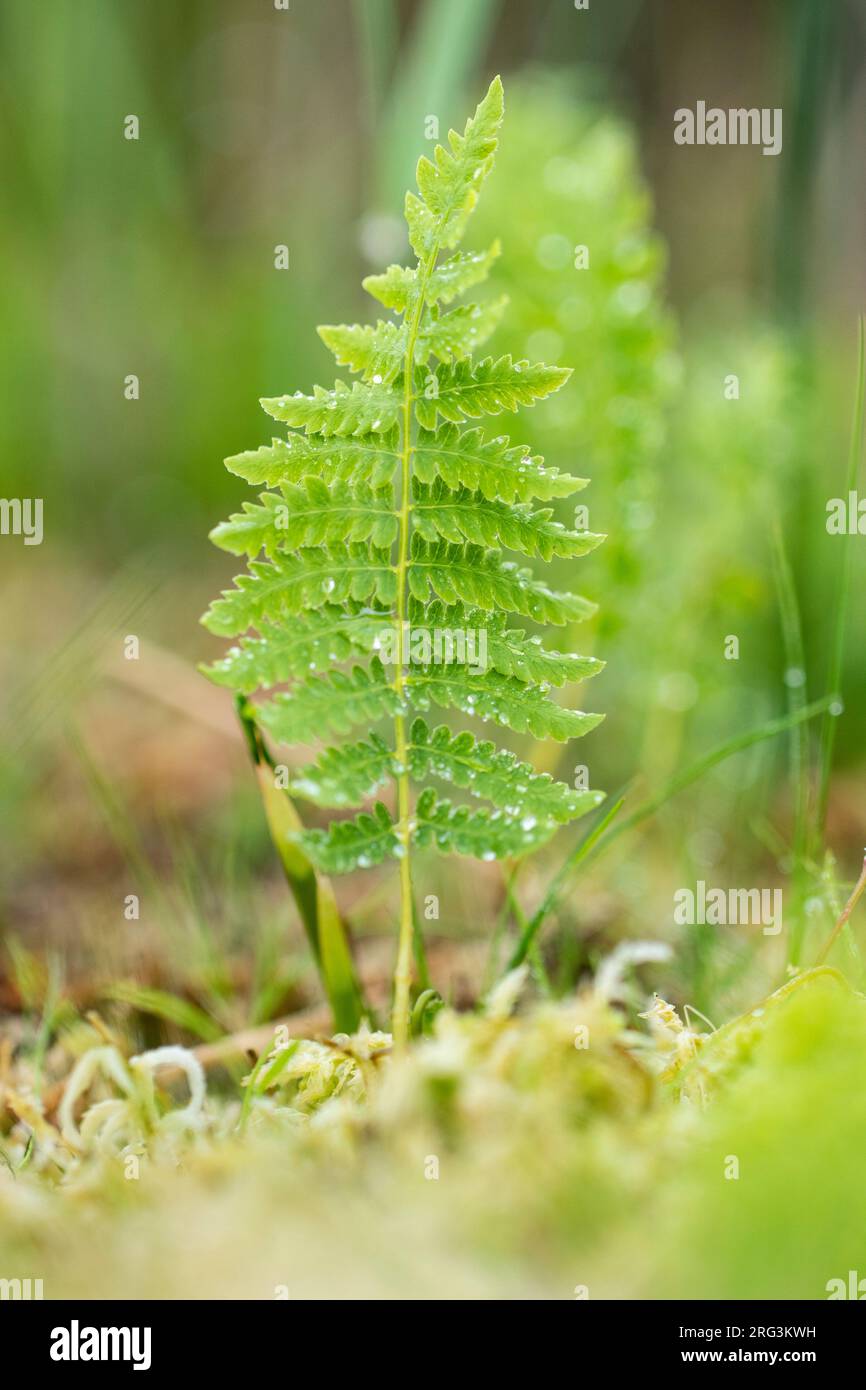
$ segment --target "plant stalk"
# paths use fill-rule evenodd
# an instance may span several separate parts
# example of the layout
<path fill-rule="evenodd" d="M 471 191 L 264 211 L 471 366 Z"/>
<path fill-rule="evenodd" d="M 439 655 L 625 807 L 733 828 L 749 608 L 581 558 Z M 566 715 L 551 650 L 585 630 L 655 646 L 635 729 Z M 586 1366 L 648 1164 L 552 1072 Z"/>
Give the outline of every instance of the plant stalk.
<path fill-rule="evenodd" d="M 396 614 L 398 659 L 393 687 L 401 706 L 395 717 L 395 752 L 400 771 L 397 778 L 398 808 L 398 838 L 401 850 L 400 865 L 401 906 L 397 958 L 395 970 L 392 1027 L 396 1046 L 403 1047 L 409 1038 L 414 925 L 410 851 L 411 845 L 410 794 L 406 717 L 402 710 L 405 691 L 405 676 L 403 666 L 403 638 L 407 609 L 407 578 L 411 512 L 412 408 L 414 392 L 414 356 L 428 279 L 439 252 L 436 244 L 424 264 L 419 283 L 418 296 L 407 337 L 404 371 L 404 394 L 402 411 L 401 464 L 401 500 L 399 520 Z"/>
<path fill-rule="evenodd" d="M 853 557 L 852 537 L 844 536 L 835 608 L 835 619 L 828 678 L 828 693 L 834 703 L 825 716 L 821 733 L 819 760 L 819 774 L 815 826 L 816 851 L 820 849 L 824 837 L 829 797 L 829 789 L 842 677 Z M 862 314 L 859 319 L 857 385 L 848 459 L 846 499 L 855 490 L 864 440 L 864 395 L 866 391 L 866 320 Z"/>
<path fill-rule="evenodd" d="M 860 876 L 828 939 L 816 960 L 816 966 L 820 966 L 824 962 L 836 940 L 846 925 L 851 915 L 866 887 L 866 855 L 864 860 Z"/>

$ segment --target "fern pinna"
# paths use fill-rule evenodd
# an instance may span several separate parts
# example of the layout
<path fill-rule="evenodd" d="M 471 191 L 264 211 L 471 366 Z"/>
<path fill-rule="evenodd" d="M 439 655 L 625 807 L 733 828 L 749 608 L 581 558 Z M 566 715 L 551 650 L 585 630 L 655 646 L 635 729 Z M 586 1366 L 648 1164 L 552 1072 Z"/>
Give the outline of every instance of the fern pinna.
<path fill-rule="evenodd" d="M 393 783 L 396 796 L 326 829 L 298 829 L 297 843 L 320 871 L 341 873 L 394 858 L 400 861 L 401 909 L 394 997 L 394 1033 L 405 1038 L 410 998 L 413 924 L 410 852 L 417 845 L 489 859 L 522 855 L 599 802 L 601 793 L 560 783 L 470 732 L 429 727 L 423 716 L 434 705 L 542 738 L 569 739 L 584 735 L 602 716 L 575 711 L 550 698 L 550 689 L 594 675 L 602 662 L 549 649 L 522 625 L 508 626 L 508 612 L 537 625 L 566 624 L 589 617 L 595 606 L 580 596 L 555 591 L 502 550 L 544 559 L 582 556 L 604 538 L 561 526 L 544 503 L 575 493 L 587 481 L 562 473 L 501 433 L 490 438 L 474 421 L 532 404 L 562 387 L 569 369 L 473 355 L 500 320 L 503 301 L 448 306 L 485 277 L 499 250 L 456 251 L 494 158 L 503 111 L 502 83 L 497 76 L 464 131 L 417 164 L 418 194 L 407 193 L 404 215 L 417 264 L 366 277 L 363 287 L 394 315 L 373 325 L 325 326 L 318 331 L 337 361 L 361 379 L 262 401 L 266 412 L 289 427 L 288 438 L 226 460 L 230 470 L 266 492 L 211 533 L 217 546 L 250 558 L 248 571 L 210 607 L 202 621 L 216 635 L 244 637 L 207 674 L 244 695 L 279 684 L 287 688 L 252 706 L 252 718 L 277 741 L 329 745 L 291 781 L 292 794 L 329 808 L 359 807 Z M 490 805 L 454 804 L 436 789 L 444 782 Z"/>

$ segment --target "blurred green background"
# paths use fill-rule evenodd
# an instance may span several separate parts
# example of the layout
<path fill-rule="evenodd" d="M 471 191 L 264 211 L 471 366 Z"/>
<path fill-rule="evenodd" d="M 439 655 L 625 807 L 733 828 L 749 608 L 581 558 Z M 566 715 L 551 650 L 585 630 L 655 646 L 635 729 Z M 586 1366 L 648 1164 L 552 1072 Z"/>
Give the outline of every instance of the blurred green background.
<path fill-rule="evenodd" d="M 505 77 L 507 113 L 501 157 L 470 234 L 470 246 L 500 236 L 504 253 L 490 285 L 513 302 L 492 346 L 575 367 L 568 389 L 517 427 L 557 467 L 590 476 L 590 526 L 611 540 L 567 579 L 602 605 L 595 631 L 573 634 L 609 663 L 584 698 L 608 720 L 584 745 L 533 751 L 538 761 L 567 778 L 586 760 L 593 784 L 613 790 L 634 775 L 649 790 L 722 739 L 826 691 L 842 540 L 825 533 L 826 499 L 843 494 L 865 268 L 862 259 L 866 4 L 741 0 L 725 5 L 554 0 L 293 0 L 285 11 L 268 0 L 7 0 L 0 17 L 3 307 L 0 432 L 4 495 L 45 498 L 43 546 L 1 538 L 2 927 L 27 949 L 51 947 L 82 973 L 177 982 L 226 1027 L 275 1013 L 316 988 L 269 846 L 228 698 L 195 675 L 195 661 L 217 655 L 197 616 L 234 569 L 206 534 L 243 496 L 220 460 L 271 437 L 257 400 L 334 378 L 314 325 L 374 316 L 359 279 L 405 252 L 398 214 L 430 121 L 460 125 L 495 70 Z M 817 740 L 765 743 L 710 775 L 619 850 L 562 905 L 546 948 L 565 953 L 573 968 L 621 934 L 663 935 L 682 947 L 671 992 L 723 1011 L 755 989 L 742 981 L 756 950 L 753 940 L 676 941 L 670 894 L 698 877 L 732 884 L 793 876 L 794 908 L 825 929 L 864 844 L 864 543 L 857 541 L 828 837 L 839 870 L 816 853 L 790 856 L 799 764 Z M 784 108 L 784 151 L 675 146 L 673 111 L 696 103 Z M 445 947 L 485 936 L 503 897 L 498 868 L 423 866 L 446 903 L 438 930 L 454 993 L 461 977 Z M 388 878 L 342 890 L 357 933 L 388 958 L 393 903 Z M 524 877 L 525 904 L 535 905 L 545 873 L 532 867 Z M 125 922 L 121 904 L 131 891 L 142 896 L 141 922 Z M 22 956 L 0 1003 L 20 1004 Z M 141 638 L 140 662 L 122 660 L 126 635 Z M 739 637 L 739 661 L 723 658 L 728 635 Z M 574 246 L 586 244 L 591 265 L 575 269 Z M 139 139 L 123 138 L 127 116 L 139 117 Z M 560 834 L 549 860 L 556 865 L 570 846 Z M 728 375 L 739 377 L 739 400 L 725 399 Z M 788 647 L 780 617 L 780 587 L 788 605 Z M 279 245 L 289 247 L 289 269 L 273 265 Z M 123 393 L 130 373 L 141 383 L 136 401 Z"/>

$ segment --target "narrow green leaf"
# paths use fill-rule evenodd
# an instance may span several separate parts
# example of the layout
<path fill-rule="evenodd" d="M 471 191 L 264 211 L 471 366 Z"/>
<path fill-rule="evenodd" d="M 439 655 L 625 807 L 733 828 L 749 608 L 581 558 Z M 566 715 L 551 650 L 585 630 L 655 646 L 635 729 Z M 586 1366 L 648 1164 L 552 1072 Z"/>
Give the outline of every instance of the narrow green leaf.
<path fill-rule="evenodd" d="M 348 936 L 338 910 L 332 887 L 325 876 L 318 875 L 299 843 L 303 825 L 291 799 L 276 782 L 274 766 L 249 706 L 241 699 L 236 699 L 236 709 L 256 771 L 269 831 L 297 906 L 333 1014 L 335 1027 L 353 1033 L 360 1024 L 363 1008 L 363 996 L 354 968 Z"/>
<path fill-rule="evenodd" d="M 378 488 L 391 480 L 397 462 L 395 430 L 388 432 L 362 435 L 347 439 L 317 435 L 292 434 L 288 441 L 273 440 L 271 445 L 231 457 L 225 461 L 228 469 L 253 485 L 277 486 L 283 482 L 296 483 L 308 476 L 325 476 L 337 480 L 367 483 Z"/>
<path fill-rule="evenodd" d="M 497 552 L 472 545 L 451 544 L 441 541 L 429 544 L 416 533 L 412 539 L 408 576 L 410 591 L 415 598 L 423 602 L 431 591 L 447 604 L 460 602 L 485 608 L 496 607 L 521 614 L 538 622 L 562 625 L 570 621 L 581 621 L 593 616 L 597 606 L 581 596 L 552 591 L 529 570 L 502 559 Z"/>
<path fill-rule="evenodd" d="M 209 630 L 221 636 L 233 636 L 267 621 L 351 599 L 359 601 L 372 600 L 384 607 L 393 603 L 396 581 L 389 553 L 361 544 L 351 544 L 340 547 L 301 550 L 294 554 L 279 554 L 270 562 L 251 562 L 248 574 L 239 576 L 234 589 L 225 591 L 211 606 L 201 620 Z"/>
<path fill-rule="evenodd" d="M 499 546 L 549 561 L 555 556 L 577 558 L 590 552 L 604 540 L 605 536 L 585 531 L 571 531 L 553 519 L 553 509 L 533 511 L 530 504 L 507 504 L 466 488 L 451 490 L 438 478 L 431 486 L 415 481 L 412 514 L 414 527 L 425 541 L 434 542 L 440 539 L 454 543 L 469 541 L 485 547 Z"/>
<path fill-rule="evenodd" d="M 474 810 L 465 805 L 455 806 L 448 800 L 438 799 L 431 787 L 422 792 L 416 807 L 414 841 L 419 847 L 434 846 L 442 852 L 456 852 L 484 860 L 516 858 L 539 847 L 555 832 L 555 823 L 551 821 L 536 821 L 533 817 L 513 818 L 500 811 Z"/>
<path fill-rule="evenodd" d="M 248 694 L 259 688 L 267 688 L 345 660 L 358 653 L 371 653 L 382 630 L 390 621 L 389 616 L 353 612 L 345 606 L 327 604 L 317 611 L 308 611 L 294 617 L 289 626 L 263 624 L 260 637 L 245 637 L 222 658 L 200 670 L 215 683 Z"/>
<path fill-rule="evenodd" d="M 304 767 L 292 779 L 292 792 L 321 806 L 340 808 L 359 805 L 365 800 L 372 797 L 385 783 L 395 775 L 396 759 L 392 749 L 375 733 L 371 733 L 370 739 L 336 749 L 328 749 L 314 762 Z"/>
<path fill-rule="evenodd" d="M 435 429 L 437 414 L 449 421 L 459 423 L 465 419 L 497 414 L 533 404 L 558 390 L 571 376 L 570 369 L 529 363 L 525 360 L 514 362 L 510 354 L 497 358 L 486 358 L 476 362 L 461 361 L 441 364 L 433 371 L 416 367 L 415 392 L 415 410 L 420 425 L 427 429 Z"/>
<path fill-rule="evenodd" d="M 351 386 L 338 380 L 330 391 L 317 385 L 309 397 L 298 391 L 295 395 L 261 399 L 261 404 L 269 415 L 292 426 L 325 436 L 357 436 L 369 433 L 386 433 L 396 426 L 401 400 L 399 393 L 389 384 L 353 382 Z"/>
<path fill-rule="evenodd" d="M 215 1020 L 198 1006 L 166 991 L 138 984 L 134 981 L 118 981 L 104 990 L 104 997 L 127 1005 L 143 1013 L 147 1013 L 171 1023 L 206 1042 L 215 1041 L 224 1035 L 224 1030 Z"/>
<path fill-rule="evenodd" d="M 447 726 L 441 725 L 431 733 L 422 719 L 416 719 L 412 724 L 409 755 L 413 777 L 420 782 L 433 775 L 487 800 L 528 822 L 535 818 L 563 823 L 577 818 L 595 807 L 603 798 L 603 793 L 587 790 L 574 790 L 545 773 L 540 774 L 509 751 L 499 749 L 490 741 L 478 742 L 469 731 L 454 734 Z"/>
<path fill-rule="evenodd" d="M 519 732 L 530 732 L 537 738 L 551 737 L 561 741 L 581 737 L 599 724 L 604 716 L 565 708 L 549 698 L 544 686 L 529 686 L 491 670 L 479 676 L 456 666 L 412 669 L 407 677 L 407 688 L 413 708 L 425 711 L 434 703 L 442 708 L 454 708 L 483 720 L 495 722 Z"/>
<path fill-rule="evenodd" d="M 338 365 L 347 366 L 354 372 L 362 372 L 367 380 L 375 384 L 393 382 L 401 369 L 406 350 L 406 331 L 404 326 L 381 320 L 374 325 L 322 325 L 317 330 L 324 344 L 333 352 Z"/>
<path fill-rule="evenodd" d="M 486 279 L 491 266 L 501 253 L 500 243 L 497 239 L 486 252 L 459 252 L 436 267 L 427 278 L 425 289 L 425 301 L 430 305 L 449 303 L 470 288 Z M 364 288 L 383 305 L 400 313 L 404 313 L 415 304 L 419 285 L 419 268 L 391 265 L 384 274 L 367 276 L 362 283 Z"/>
<path fill-rule="evenodd" d="M 546 500 L 568 496 L 584 488 L 588 480 L 559 473 L 556 468 L 545 467 L 542 458 L 531 454 L 526 446 L 512 445 L 505 435 L 486 441 L 480 427 L 461 432 L 454 424 L 447 424 L 436 431 L 420 429 L 413 455 L 415 474 L 420 481 L 428 484 L 440 477 L 451 490 L 463 487 L 479 492 L 487 499 L 500 499 L 504 502 L 529 501 L 534 498 Z"/>
<path fill-rule="evenodd" d="M 492 166 L 504 109 L 504 100 L 501 79 L 497 76 L 492 81 L 487 93 L 466 125 L 462 135 L 452 130 L 449 134 L 450 151 L 437 144 L 432 161 L 424 157 L 419 160 L 416 173 L 420 198 L 410 193 L 406 194 L 405 213 L 412 247 L 419 259 L 424 260 L 439 246 L 453 248 L 463 235 L 469 217 L 477 202 L 479 189 Z"/>
<path fill-rule="evenodd" d="M 358 868 L 371 867 L 399 854 L 400 846 L 390 814 L 382 803 L 377 803 L 373 813 L 362 812 L 352 820 L 332 821 L 327 830 L 308 830 L 298 834 L 297 841 L 318 867 L 329 873 L 346 873 Z"/>
<path fill-rule="evenodd" d="M 381 663 L 374 657 L 369 669 L 357 666 L 349 673 L 333 671 L 322 677 L 311 677 L 286 693 L 278 693 L 269 701 L 255 707 L 256 717 L 272 736 L 284 743 L 313 743 L 329 735 L 346 733 L 360 725 L 370 726 L 387 717 L 393 717 L 400 707 L 399 699 L 387 680 Z"/>

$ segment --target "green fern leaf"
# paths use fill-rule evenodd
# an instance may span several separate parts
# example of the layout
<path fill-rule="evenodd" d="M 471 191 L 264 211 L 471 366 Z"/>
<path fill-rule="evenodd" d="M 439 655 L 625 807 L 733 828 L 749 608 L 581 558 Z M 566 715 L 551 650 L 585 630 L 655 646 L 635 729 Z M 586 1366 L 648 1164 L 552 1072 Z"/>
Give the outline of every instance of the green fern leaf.
<path fill-rule="evenodd" d="M 413 838 L 418 847 L 432 845 L 444 852 L 455 852 L 484 860 L 516 858 L 536 848 L 550 838 L 556 827 L 553 821 L 537 821 L 533 816 L 508 817 L 500 809 L 491 814 L 462 805 L 454 807 L 449 800 L 437 798 L 432 788 L 428 788 L 420 795 L 416 808 L 416 827 Z"/>
<path fill-rule="evenodd" d="M 531 556 L 540 555 L 546 562 L 557 556 L 574 558 L 587 554 L 605 539 L 604 535 L 570 531 L 553 519 L 552 508 L 534 512 L 528 504 L 509 505 L 464 488 L 452 491 L 439 478 L 431 487 L 415 481 L 412 515 L 415 529 L 429 543 L 441 539 L 454 543 L 465 541 L 488 547 L 499 546 Z"/>
<path fill-rule="evenodd" d="M 439 598 L 424 604 L 412 598 L 409 607 L 409 628 L 432 633 L 486 633 L 486 663 L 489 668 L 528 683 L 543 683 L 558 687 L 568 683 L 581 682 L 603 671 L 605 663 L 593 657 L 561 652 L 544 647 L 540 635 L 528 636 L 525 630 L 509 628 L 507 616 L 501 612 L 490 612 L 477 608 L 468 608 L 460 604 L 446 605 Z"/>
<path fill-rule="evenodd" d="M 281 500 L 276 494 L 266 493 L 261 496 L 260 505 L 244 501 L 242 512 L 231 515 L 229 519 L 212 529 L 208 537 L 215 545 L 235 555 L 257 556 L 263 549 L 267 555 L 272 555 L 279 545 L 278 527 L 280 522 L 279 507 Z"/>
<path fill-rule="evenodd" d="M 334 671 L 322 676 L 313 676 L 295 686 L 291 691 L 278 693 L 270 700 L 254 707 L 257 718 L 274 738 L 285 743 L 313 743 L 329 735 L 346 733 L 362 725 L 370 726 L 386 718 L 393 718 L 401 709 L 401 701 L 387 680 L 381 664 L 375 657 L 369 668 L 356 666 L 350 672 Z"/>
<path fill-rule="evenodd" d="M 236 455 L 225 461 L 228 469 L 253 485 L 277 486 L 285 482 L 297 483 L 308 476 L 325 476 L 335 480 L 365 482 L 375 488 L 383 486 L 391 481 L 395 469 L 397 433 L 393 431 L 364 435 L 348 439 L 311 435 L 294 434 L 289 441 L 274 440 L 271 445 Z"/>
<path fill-rule="evenodd" d="M 317 611 L 309 611 L 294 617 L 290 625 L 261 624 L 261 636 L 244 638 L 223 657 L 201 670 L 215 683 L 247 695 L 260 688 L 269 688 L 346 660 L 358 654 L 373 652 L 388 615 L 379 616 L 351 611 L 344 605 L 327 604 Z"/>
<path fill-rule="evenodd" d="M 335 749 L 328 749 L 313 763 L 306 765 L 298 775 L 292 779 L 292 793 L 322 806 L 338 808 L 358 805 L 370 798 L 387 782 L 396 776 L 396 760 L 392 749 L 374 731 L 367 740 Z"/>
<path fill-rule="evenodd" d="M 398 528 L 394 507 L 393 489 L 390 483 L 375 491 L 362 482 L 353 486 L 337 481 L 329 487 L 320 478 L 306 477 L 301 485 L 285 484 L 280 494 L 263 493 L 260 506 L 245 502 L 243 511 L 215 528 L 210 537 L 215 544 L 235 554 L 257 555 L 262 548 L 270 556 L 278 550 L 320 545 L 334 546 L 344 542 L 368 541 L 379 549 L 389 548 L 396 537 Z"/>
<path fill-rule="evenodd" d="M 583 736 L 600 723 L 603 716 L 566 708 L 549 699 L 544 686 L 533 686 L 491 671 L 474 675 L 468 668 L 455 666 L 422 667 L 409 673 L 406 684 L 413 708 L 426 712 L 432 703 L 444 709 L 454 708 L 468 715 L 509 727 L 518 733 L 531 733 L 538 739 L 551 738 L 563 741 Z"/>
<path fill-rule="evenodd" d="M 415 367 L 415 410 L 420 426 L 434 430 L 438 415 L 457 424 L 465 419 L 499 414 L 506 410 L 514 412 L 522 406 L 531 405 L 558 390 L 570 376 L 570 370 L 522 361 L 514 362 L 509 354 L 496 359 L 487 358 L 475 363 L 464 361 L 440 365 L 432 372 Z"/>
<path fill-rule="evenodd" d="M 372 432 L 389 432 L 397 422 L 400 400 L 398 393 L 388 383 L 353 384 L 337 381 L 331 390 L 315 386 L 311 397 L 299 392 L 292 396 L 262 399 L 261 404 L 272 417 L 292 426 L 325 436 L 355 436 Z"/>
<path fill-rule="evenodd" d="M 393 603 L 396 592 L 396 576 L 387 551 L 378 551 L 361 543 L 320 549 L 309 548 L 290 554 L 279 554 L 270 562 L 252 561 L 248 574 L 239 577 L 233 590 L 224 591 L 222 597 L 213 603 L 203 618 L 204 625 L 213 633 L 224 636 L 234 636 L 260 624 L 264 620 L 273 621 L 309 608 L 317 609 L 331 602 L 339 603 L 345 599 L 372 600 L 384 607 Z"/>
<path fill-rule="evenodd" d="M 333 352 L 338 365 L 347 366 L 354 372 L 363 372 L 366 381 L 392 383 L 402 368 L 406 347 L 406 326 L 380 321 L 375 325 L 337 325 L 319 326 L 318 333 L 325 345 Z"/>
<path fill-rule="evenodd" d="M 510 751 L 500 750 L 490 741 L 477 742 L 473 734 L 463 731 L 455 735 L 447 726 L 441 725 L 431 733 L 423 719 L 418 718 L 412 724 L 409 758 L 412 775 L 419 782 L 433 775 L 505 809 L 511 816 L 564 823 L 580 816 L 600 803 L 603 798 L 601 793 L 588 790 L 574 790 L 545 773 L 540 774 Z"/>
<path fill-rule="evenodd" d="M 212 531 L 215 545 L 248 558 L 247 569 L 202 618 L 212 632 L 239 640 L 205 674 L 247 696 L 269 690 L 244 715 L 281 742 L 316 746 L 314 758 L 293 778 L 293 792 L 324 808 L 362 808 L 350 820 L 332 820 L 327 829 L 290 831 L 309 862 L 331 873 L 401 859 L 400 966 L 395 981 L 395 1030 L 405 1037 L 412 942 L 411 851 L 426 846 L 489 858 L 521 855 L 597 804 L 600 792 L 574 790 L 472 732 L 428 727 L 421 716 L 433 706 L 543 739 L 580 738 L 602 717 L 575 709 L 549 691 L 597 674 L 598 659 L 555 650 L 509 616 L 562 626 L 591 617 L 596 606 L 582 596 L 555 591 L 531 568 L 504 558 L 505 550 L 540 561 L 585 556 L 603 537 L 561 526 L 549 504 L 583 488 L 587 481 L 549 467 L 530 448 L 466 423 L 537 403 L 565 384 L 569 370 L 500 356 L 478 360 L 473 355 L 503 314 L 503 299 L 444 308 L 486 277 L 500 250 L 456 250 L 495 156 L 503 108 L 501 83 L 496 78 L 463 132 L 418 165 L 418 192 L 405 200 L 409 239 L 419 263 L 367 277 L 364 287 L 397 317 L 370 325 L 328 325 L 319 332 L 340 365 L 363 379 L 262 400 L 265 411 L 288 427 L 288 437 L 227 459 L 228 469 L 264 492 Z M 429 779 L 444 781 L 470 804 L 459 805 L 438 797 Z"/>
<path fill-rule="evenodd" d="M 459 252 L 436 267 L 428 276 L 425 283 L 424 296 L 427 304 L 448 303 L 486 278 L 493 263 L 501 253 L 500 243 L 497 239 L 486 252 Z M 416 301 L 421 279 L 418 268 L 392 265 L 383 274 L 367 276 L 362 283 L 364 288 L 384 306 L 404 314 Z"/>
<path fill-rule="evenodd" d="M 382 803 L 377 803 L 373 813 L 362 812 L 352 820 L 332 821 L 327 831 L 311 830 L 300 832 L 294 837 L 299 845 L 308 855 L 317 868 L 328 874 L 346 873 L 358 868 L 372 867 L 391 857 L 398 857 L 403 847 L 390 813 Z"/>
<path fill-rule="evenodd" d="M 413 454 L 415 476 L 422 482 L 429 483 L 440 477 L 451 490 L 463 487 L 480 492 L 487 500 L 499 499 L 508 503 L 516 501 L 547 500 L 568 496 L 586 487 L 587 480 L 560 473 L 556 468 L 545 468 L 542 459 L 530 453 L 526 446 L 513 446 L 505 435 L 486 440 L 478 426 L 462 432 L 453 424 L 447 424 L 434 431 L 421 429 Z"/>
<path fill-rule="evenodd" d="M 411 595 L 423 602 L 431 590 L 446 603 L 461 602 L 486 608 L 497 607 L 532 618 L 536 621 L 561 625 L 571 621 L 581 621 L 591 617 L 597 606 L 581 596 L 554 592 L 533 576 L 532 571 L 502 560 L 497 552 L 474 545 L 451 544 L 442 540 L 428 544 L 417 532 L 412 538 L 409 583 Z"/>
<path fill-rule="evenodd" d="M 597 674 L 604 668 L 604 662 L 593 657 L 555 651 L 542 646 L 540 637 L 527 637 L 523 630 L 507 628 L 504 620 L 500 619 L 501 626 L 488 625 L 488 660 L 493 670 L 529 683 L 544 683 L 558 687 L 566 683 L 580 682 Z"/>
<path fill-rule="evenodd" d="M 482 305 L 474 304 L 461 305 L 440 316 L 426 315 L 420 329 L 415 356 L 416 362 L 425 362 L 431 353 L 445 363 L 467 358 L 489 338 L 498 326 L 507 305 L 507 297 L 499 297 Z"/>
<path fill-rule="evenodd" d="M 420 262 L 436 255 L 440 248 L 452 248 L 459 242 L 478 199 L 478 192 L 493 164 L 504 108 L 502 84 L 497 76 L 472 117 L 467 121 L 463 136 L 452 130 L 449 134 L 450 152 L 437 145 L 432 162 L 423 156 L 417 165 L 417 180 L 420 198 L 409 192 L 406 197 L 405 212 L 411 246 Z"/>

